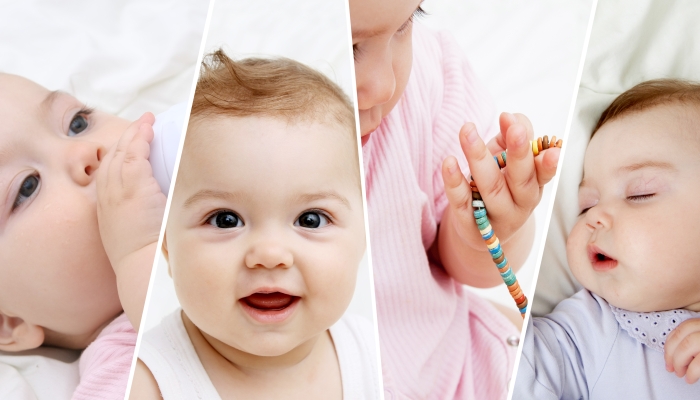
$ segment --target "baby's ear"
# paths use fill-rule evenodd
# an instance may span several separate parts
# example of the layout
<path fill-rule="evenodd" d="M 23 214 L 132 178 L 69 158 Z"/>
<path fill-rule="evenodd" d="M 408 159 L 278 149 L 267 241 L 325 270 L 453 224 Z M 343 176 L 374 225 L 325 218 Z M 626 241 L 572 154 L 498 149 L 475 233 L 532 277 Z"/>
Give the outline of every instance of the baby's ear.
<path fill-rule="evenodd" d="M 9 316 L 0 312 L 0 350 L 13 352 L 27 350 L 36 348 L 42 345 L 44 341 L 44 331 L 42 327 L 29 323 L 18 317 Z"/>

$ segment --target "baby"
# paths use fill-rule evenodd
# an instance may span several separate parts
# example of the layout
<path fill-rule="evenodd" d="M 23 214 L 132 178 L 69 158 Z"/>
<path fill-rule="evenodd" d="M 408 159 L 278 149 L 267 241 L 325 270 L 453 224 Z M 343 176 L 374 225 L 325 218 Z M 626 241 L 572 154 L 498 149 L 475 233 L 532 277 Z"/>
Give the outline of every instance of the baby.
<path fill-rule="evenodd" d="M 508 337 L 519 334 L 513 325 L 489 303 L 463 288 L 463 284 L 481 288 L 503 283 L 475 222 L 470 187 L 466 178 L 471 173 L 488 208 L 489 218 L 513 270 L 523 264 L 532 246 L 535 227 L 530 215 L 540 199 L 543 186 L 555 175 L 559 149 L 545 150 L 545 154 L 534 159 L 528 138 L 533 136 L 532 126 L 524 115 L 502 114 L 498 125 L 494 107 L 452 38 L 443 32 L 432 32 L 413 21 L 424 14 L 419 1 L 388 0 L 384 1 L 350 0 L 350 9 L 370 232 L 385 393 L 386 398 L 442 398 L 482 399 L 505 398 L 516 348 L 508 345 Z M 508 166 L 501 174 L 492 156 L 508 148 Z"/>
<path fill-rule="evenodd" d="M 0 350 L 13 352 L 36 348 L 42 345 L 85 350 L 80 361 L 81 380 L 73 398 L 123 398 L 132 360 L 137 328 L 139 324 L 166 198 L 153 177 L 147 160 L 154 116 L 149 113 L 133 123 L 87 107 L 69 94 L 48 90 L 24 78 L 0 73 L 0 186 L 3 193 L 0 242 Z"/>
<path fill-rule="evenodd" d="M 322 74 L 288 59 L 247 59 L 234 62 L 219 50 L 206 58 L 197 86 L 162 249 L 182 307 L 143 337 L 131 393 L 131 398 L 240 398 L 244 399 L 297 398 L 341 399 L 379 398 L 379 375 L 371 325 L 360 318 L 344 314 L 354 292 L 357 269 L 365 249 L 362 195 L 353 108 L 343 91 Z"/>
<path fill-rule="evenodd" d="M 694 384 L 700 376 L 700 253 L 697 246 L 700 236 L 700 212 L 695 201 L 700 192 L 698 153 L 700 149 L 700 85 L 676 80 L 657 80 L 642 83 L 620 95 L 602 114 L 594 130 L 585 156 L 583 177 L 579 191 L 580 215 L 568 238 L 567 257 L 572 272 L 585 289 L 561 303 L 547 317 L 529 319 L 513 398 L 522 399 L 700 399 L 700 386 Z"/>

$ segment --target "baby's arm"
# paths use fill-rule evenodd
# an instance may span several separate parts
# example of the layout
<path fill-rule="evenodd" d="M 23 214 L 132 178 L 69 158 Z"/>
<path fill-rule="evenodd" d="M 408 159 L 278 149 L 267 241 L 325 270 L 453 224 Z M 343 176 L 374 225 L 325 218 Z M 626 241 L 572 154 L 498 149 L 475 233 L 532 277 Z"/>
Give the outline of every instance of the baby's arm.
<path fill-rule="evenodd" d="M 683 322 L 669 335 L 664 348 L 664 356 L 666 364 L 666 369 L 670 372 L 674 372 L 679 377 L 685 376 L 686 383 L 695 384 L 700 378 L 700 318 L 693 318 Z"/>
<path fill-rule="evenodd" d="M 105 156 L 98 170 L 97 182 L 98 204 L 98 221 L 103 244 L 116 275 L 119 296 L 123 308 L 135 330 L 139 328 L 162 221 L 166 199 L 153 176 L 148 158 L 150 153 L 150 143 L 154 135 L 152 127 L 154 115 L 147 113 L 130 125 L 114 147 Z"/>
<path fill-rule="evenodd" d="M 473 123 L 466 123 L 459 133 L 459 140 L 488 212 L 488 218 L 512 269 L 517 270 L 527 259 L 534 237 L 534 221 L 530 215 L 541 199 L 543 186 L 555 176 L 560 149 L 553 148 L 534 158 L 529 141 L 533 136 L 533 130 L 529 120 L 522 114 L 513 115 L 505 113 L 500 116 L 501 133 L 486 146 L 480 138 Z M 468 180 L 461 172 L 454 157 L 448 157 L 443 161 L 442 171 L 445 190 L 449 203 L 441 222 L 437 245 L 439 258 L 448 273 L 459 282 L 476 287 L 492 287 L 502 282 L 476 224 L 473 212 L 471 191 Z M 499 152 L 507 148 L 507 165 L 501 173 L 491 154 Z"/>

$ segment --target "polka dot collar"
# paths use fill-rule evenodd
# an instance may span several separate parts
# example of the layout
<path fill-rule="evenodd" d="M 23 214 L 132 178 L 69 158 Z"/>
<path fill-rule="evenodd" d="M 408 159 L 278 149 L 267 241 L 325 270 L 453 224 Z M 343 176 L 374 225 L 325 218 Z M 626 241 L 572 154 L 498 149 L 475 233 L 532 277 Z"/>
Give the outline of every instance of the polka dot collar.
<path fill-rule="evenodd" d="M 682 322 L 691 318 L 700 318 L 700 312 L 695 312 L 681 309 L 656 312 L 634 312 L 615 307 L 610 305 L 612 311 L 616 319 L 622 328 L 631 336 L 636 339 L 641 343 L 651 348 L 662 352 L 668 335 Z"/>

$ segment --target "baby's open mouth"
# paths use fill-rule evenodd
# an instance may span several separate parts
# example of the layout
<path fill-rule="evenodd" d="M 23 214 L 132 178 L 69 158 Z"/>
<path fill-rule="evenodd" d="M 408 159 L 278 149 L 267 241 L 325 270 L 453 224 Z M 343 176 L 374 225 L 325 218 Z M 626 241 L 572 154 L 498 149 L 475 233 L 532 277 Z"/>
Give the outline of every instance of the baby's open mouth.
<path fill-rule="evenodd" d="M 618 263 L 616 259 L 613 258 L 606 254 L 595 245 L 589 245 L 588 250 L 588 256 L 594 270 L 599 271 L 605 271 L 610 270 L 616 267 Z"/>
<path fill-rule="evenodd" d="M 274 292 L 270 293 L 254 293 L 249 296 L 242 298 L 241 301 L 252 308 L 262 311 L 277 311 L 284 310 L 295 302 L 299 297 L 279 292 Z"/>

